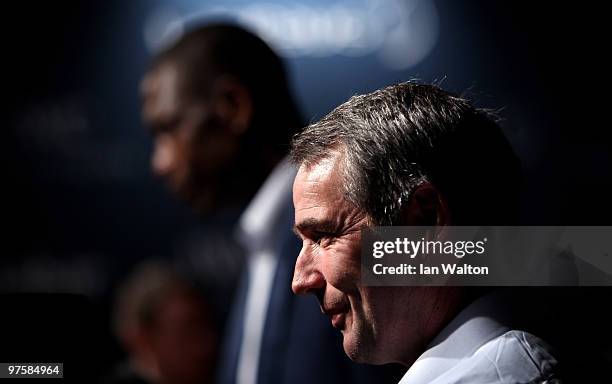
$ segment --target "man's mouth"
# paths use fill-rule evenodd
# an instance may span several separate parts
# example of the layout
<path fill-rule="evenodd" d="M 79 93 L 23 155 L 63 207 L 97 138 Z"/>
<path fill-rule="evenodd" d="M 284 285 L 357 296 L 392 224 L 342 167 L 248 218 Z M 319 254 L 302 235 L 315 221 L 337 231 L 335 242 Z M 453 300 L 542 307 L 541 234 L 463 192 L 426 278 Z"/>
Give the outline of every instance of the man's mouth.
<path fill-rule="evenodd" d="M 345 321 L 346 317 L 345 313 L 337 313 L 335 314 L 330 316 L 331 318 L 331 322 L 333 327 L 338 329 L 343 330 L 345 326 Z"/>
<path fill-rule="evenodd" d="M 330 319 L 333 327 L 343 331 L 345 327 L 346 318 L 349 308 L 345 308 L 344 306 L 335 306 L 332 308 L 326 308 L 322 305 L 321 307 L 322 312 L 327 315 Z"/>
<path fill-rule="evenodd" d="M 318 297 L 321 311 L 330 318 L 333 327 L 340 330 L 344 330 L 346 326 L 346 318 L 350 310 L 350 305 L 347 301 L 340 299 L 331 300 L 331 299 L 326 302 L 322 294 L 316 296 Z"/>

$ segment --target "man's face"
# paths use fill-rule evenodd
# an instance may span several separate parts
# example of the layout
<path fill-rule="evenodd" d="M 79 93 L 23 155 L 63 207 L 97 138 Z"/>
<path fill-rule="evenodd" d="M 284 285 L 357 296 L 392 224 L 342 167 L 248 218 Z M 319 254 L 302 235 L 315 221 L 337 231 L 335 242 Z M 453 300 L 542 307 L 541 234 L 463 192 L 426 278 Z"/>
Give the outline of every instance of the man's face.
<path fill-rule="evenodd" d="M 209 107 L 210 103 L 187 96 L 183 89 L 177 66 L 166 62 L 144 76 L 141 88 L 143 102 L 142 111 L 144 121 L 152 133 L 154 145 L 151 161 L 152 172 L 164 179 L 171 190 L 198 208 L 205 209 L 212 205 L 217 194 L 218 180 L 223 171 L 223 167 L 230 162 L 235 152 L 235 141 L 215 122 Z"/>
<path fill-rule="evenodd" d="M 342 155 L 337 153 L 308 167 L 301 166 L 294 182 L 293 197 L 295 208 L 295 230 L 304 243 L 296 262 L 292 286 L 293 291 L 297 294 L 313 293 L 318 297 L 322 311 L 330 317 L 333 326 L 342 331 L 344 350 L 351 359 L 359 362 L 379 364 L 413 359 L 424 345 L 423 319 L 427 310 L 427 290 L 409 287 L 367 287 L 360 284 L 361 230 L 370 224 L 368 216 L 344 197 L 342 182 Z"/>

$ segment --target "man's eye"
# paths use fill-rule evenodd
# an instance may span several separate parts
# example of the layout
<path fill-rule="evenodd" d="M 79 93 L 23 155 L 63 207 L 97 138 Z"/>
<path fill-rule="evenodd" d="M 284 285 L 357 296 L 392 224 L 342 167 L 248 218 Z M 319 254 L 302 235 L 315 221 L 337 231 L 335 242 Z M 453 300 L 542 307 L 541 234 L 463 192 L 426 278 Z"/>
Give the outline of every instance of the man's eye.
<path fill-rule="evenodd" d="M 159 134 L 172 132 L 173 128 L 173 126 L 169 124 L 160 124 L 155 128 L 155 132 Z"/>
<path fill-rule="evenodd" d="M 180 120 L 175 118 L 173 119 L 172 119 L 160 121 L 155 122 L 151 124 L 151 130 L 152 130 L 154 134 L 159 134 L 170 133 L 175 131 L 180 121 Z"/>
<path fill-rule="evenodd" d="M 316 232 L 313 236 L 312 241 L 317 244 L 320 245 L 326 241 L 332 238 L 332 234 L 323 232 Z"/>

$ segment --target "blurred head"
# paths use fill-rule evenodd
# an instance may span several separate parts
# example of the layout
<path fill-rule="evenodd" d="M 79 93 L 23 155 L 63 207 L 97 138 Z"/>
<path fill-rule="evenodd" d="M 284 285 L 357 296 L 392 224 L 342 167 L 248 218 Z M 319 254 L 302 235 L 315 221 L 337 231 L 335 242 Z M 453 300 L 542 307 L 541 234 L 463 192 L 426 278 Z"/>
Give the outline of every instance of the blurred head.
<path fill-rule="evenodd" d="M 151 159 L 151 166 L 155 174 L 163 178 L 174 192 L 203 211 L 222 205 L 230 204 L 249 199 L 287 148 L 291 130 L 299 125 L 299 118 L 287 85 L 284 69 L 279 58 L 261 39 L 239 27 L 219 24 L 205 26 L 189 32 L 171 47 L 156 56 L 141 85 L 143 119 L 153 135 L 154 147 Z"/>
<path fill-rule="evenodd" d="M 512 215 L 507 206 L 515 207 L 520 173 L 517 160 L 499 128 L 485 113 L 474 108 L 465 100 L 447 93 L 436 87 L 412 83 L 403 83 L 365 95 L 354 97 L 296 136 L 292 148 L 292 159 L 300 167 L 294 183 L 295 229 L 304 244 L 296 262 L 292 289 L 297 294 L 313 293 L 319 298 L 323 311 L 331 317 L 332 324 L 342 331 L 345 352 L 356 361 L 379 364 L 393 362 L 411 364 L 433 338 L 464 304 L 465 294 L 461 289 L 449 287 L 364 287 L 360 281 L 361 230 L 374 225 L 414 225 L 507 224 Z"/>
<path fill-rule="evenodd" d="M 173 274 L 161 265 L 150 264 L 137 269 L 119 290 L 115 307 L 115 330 L 119 339 L 127 351 L 136 370 L 142 375 L 155 382 L 185 384 L 207 382 L 211 380 L 216 356 L 217 340 L 216 328 L 213 322 L 209 307 L 202 293 L 184 280 Z"/>

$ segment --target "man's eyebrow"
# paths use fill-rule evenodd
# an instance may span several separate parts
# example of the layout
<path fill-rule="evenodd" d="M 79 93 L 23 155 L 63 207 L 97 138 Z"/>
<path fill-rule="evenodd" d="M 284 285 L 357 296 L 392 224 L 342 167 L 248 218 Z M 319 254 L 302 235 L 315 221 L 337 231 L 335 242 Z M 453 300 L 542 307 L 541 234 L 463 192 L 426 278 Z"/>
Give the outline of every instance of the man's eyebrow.
<path fill-rule="evenodd" d="M 307 218 L 298 223 L 296 223 L 293 228 L 293 232 L 298 236 L 302 233 L 315 230 L 321 232 L 336 232 L 336 225 L 334 221 L 328 220 L 321 220 L 313 218 Z"/>

